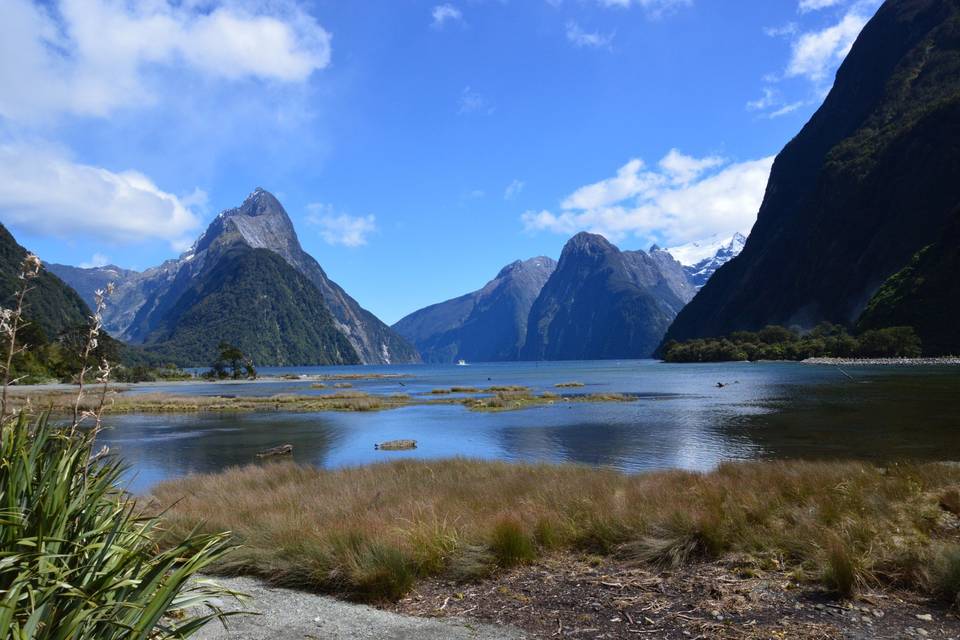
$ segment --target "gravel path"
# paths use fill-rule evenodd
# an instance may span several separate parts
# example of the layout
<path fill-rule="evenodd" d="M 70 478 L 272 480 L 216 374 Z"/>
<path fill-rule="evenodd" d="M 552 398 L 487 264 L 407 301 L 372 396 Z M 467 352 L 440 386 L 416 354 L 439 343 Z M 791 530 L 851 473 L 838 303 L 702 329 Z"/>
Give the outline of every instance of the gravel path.
<path fill-rule="evenodd" d="M 489 626 L 457 618 L 431 619 L 396 614 L 309 593 L 269 587 L 254 579 L 242 578 L 217 578 L 216 582 L 225 587 L 248 595 L 252 599 L 242 606 L 228 606 L 228 608 L 256 611 L 263 615 L 238 616 L 230 618 L 226 630 L 217 622 L 211 623 L 195 637 L 204 640 L 491 640 L 521 640 L 527 636 L 514 628 Z"/>

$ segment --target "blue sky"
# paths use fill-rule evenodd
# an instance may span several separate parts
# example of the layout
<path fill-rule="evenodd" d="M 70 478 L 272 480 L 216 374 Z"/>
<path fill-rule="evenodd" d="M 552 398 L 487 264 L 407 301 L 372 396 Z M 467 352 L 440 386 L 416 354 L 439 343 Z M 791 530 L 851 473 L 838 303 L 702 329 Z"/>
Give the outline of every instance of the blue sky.
<path fill-rule="evenodd" d="M 257 185 L 274 192 L 287 207 L 305 247 L 352 296 L 389 323 L 420 307 L 478 288 L 511 260 L 543 254 L 556 257 L 571 234 L 584 229 L 603 233 L 624 249 L 646 248 L 750 231 L 773 156 L 800 129 L 828 92 L 837 67 L 878 0 L 486 0 L 435 1 L 149 0 L 122 2 L 110 0 L 0 0 L 5 17 L 0 51 L 0 218 L 23 243 L 49 261 L 148 268 L 186 248 L 218 211 L 235 206 Z"/>

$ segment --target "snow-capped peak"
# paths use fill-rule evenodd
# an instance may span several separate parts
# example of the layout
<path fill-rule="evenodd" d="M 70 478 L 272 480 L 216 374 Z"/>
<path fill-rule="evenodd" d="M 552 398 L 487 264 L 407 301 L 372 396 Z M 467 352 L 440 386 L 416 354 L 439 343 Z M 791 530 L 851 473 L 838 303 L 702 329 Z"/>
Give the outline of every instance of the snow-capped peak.
<path fill-rule="evenodd" d="M 746 241 L 745 236 L 738 232 L 731 237 L 721 237 L 716 235 L 706 239 L 695 241 L 667 249 L 674 258 L 684 266 L 692 266 L 706 259 L 716 256 L 719 252 L 724 251 L 737 255 L 742 249 Z"/>
<path fill-rule="evenodd" d="M 682 264 L 689 280 L 698 290 L 706 283 L 716 270 L 739 254 L 745 245 L 746 237 L 738 232 L 728 238 L 722 238 L 712 237 L 705 240 L 692 242 L 667 250 L 676 260 Z"/>

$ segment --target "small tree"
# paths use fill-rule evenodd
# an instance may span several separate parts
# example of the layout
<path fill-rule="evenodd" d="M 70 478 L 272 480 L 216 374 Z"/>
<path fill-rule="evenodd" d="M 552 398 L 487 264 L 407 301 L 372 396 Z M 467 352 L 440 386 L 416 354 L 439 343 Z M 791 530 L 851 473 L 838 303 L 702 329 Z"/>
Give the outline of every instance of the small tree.
<path fill-rule="evenodd" d="M 218 347 L 218 357 L 211 366 L 211 370 L 206 376 L 222 379 L 230 377 L 236 380 L 246 377 L 251 378 L 257 378 L 257 371 L 252 361 L 248 359 L 238 347 L 226 342 L 221 342 Z"/>

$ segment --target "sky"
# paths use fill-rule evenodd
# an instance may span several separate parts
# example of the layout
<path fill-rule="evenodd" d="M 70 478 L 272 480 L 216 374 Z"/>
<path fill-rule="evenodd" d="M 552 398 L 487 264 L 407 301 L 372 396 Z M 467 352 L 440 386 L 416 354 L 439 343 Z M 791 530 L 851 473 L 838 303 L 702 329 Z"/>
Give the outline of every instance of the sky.
<path fill-rule="evenodd" d="M 835 71 L 880 0 L 350 0 L 48 0 L 0 0 L 0 221 L 45 261 L 87 266 L 113 264 L 142 271 L 186 250 L 219 211 L 237 206 L 256 186 L 270 190 L 284 203 L 305 249 L 360 303 L 390 324 L 417 309 L 479 288 L 511 261 L 541 255 L 558 257 L 567 238 L 581 230 L 600 232 L 623 249 L 646 249 L 653 243 L 668 247 L 751 230 L 774 157 L 818 108 L 833 83 Z"/>

